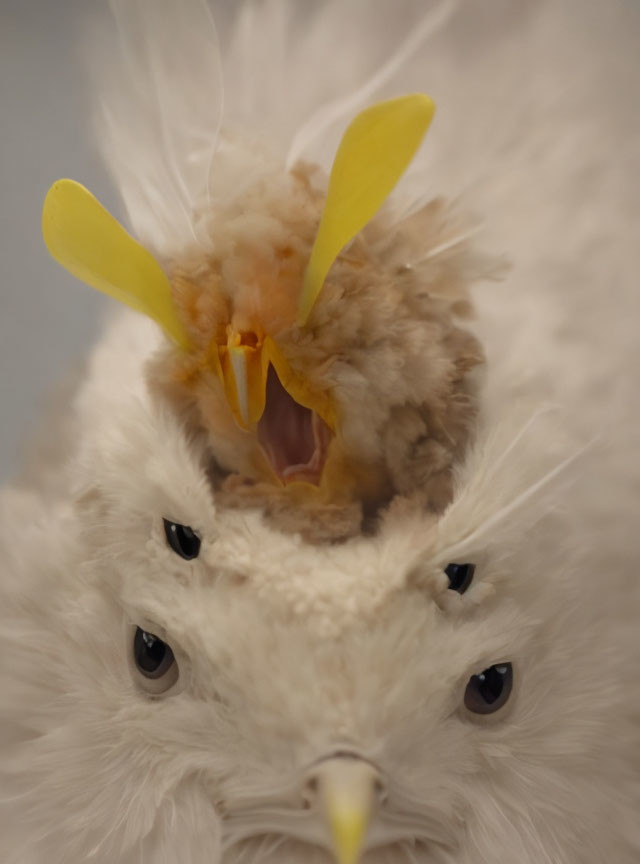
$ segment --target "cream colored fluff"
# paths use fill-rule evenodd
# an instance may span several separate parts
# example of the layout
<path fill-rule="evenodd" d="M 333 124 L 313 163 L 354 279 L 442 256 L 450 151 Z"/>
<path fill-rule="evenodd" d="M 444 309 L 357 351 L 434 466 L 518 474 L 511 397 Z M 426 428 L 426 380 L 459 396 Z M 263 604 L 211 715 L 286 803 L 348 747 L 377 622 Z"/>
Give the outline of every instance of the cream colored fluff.
<path fill-rule="evenodd" d="M 319 818 L 301 808 L 300 781 L 307 764 L 346 743 L 383 767 L 390 795 L 364 863 L 633 864 L 638 860 L 638 563 L 637 254 L 638 225 L 637 12 L 632 4 L 464 3 L 419 60 L 438 90 L 443 139 L 432 137 L 441 188 L 483 165 L 483 184 L 467 191 L 484 200 L 494 237 L 515 263 L 508 280 L 479 290 L 476 331 L 487 352 L 487 375 L 474 444 L 456 470 L 453 502 L 439 518 L 395 504 L 374 536 L 314 547 L 268 527 L 258 511 L 220 508 L 208 480 L 206 442 L 149 398 L 142 369 L 163 343 L 155 325 L 128 314 L 115 321 L 97 347 L 61 434 L 47 425 L 54 456 L 32 459 L 28 480 L 2 493 L 0 608 L 0 859 L 7 864 L 303 864 L 329 864 Z M 175 647 L 181 674 L 175 691 L 153 701 L 141 692 L 129 663 L 132 624 L 155 628 Z M 505 710 L 482 721 L 465 715 L 461 701 L 468 676 L 506 659 L 514 663 L 515 689 Z M 203 536 L 202 556 L 190 564 L 171 554 L 162 537 L 162 517 L 190 524 Z M 475 560 L 475 581 L 463 598 L 448 591 L 442 568 L 451 560 Z"/>

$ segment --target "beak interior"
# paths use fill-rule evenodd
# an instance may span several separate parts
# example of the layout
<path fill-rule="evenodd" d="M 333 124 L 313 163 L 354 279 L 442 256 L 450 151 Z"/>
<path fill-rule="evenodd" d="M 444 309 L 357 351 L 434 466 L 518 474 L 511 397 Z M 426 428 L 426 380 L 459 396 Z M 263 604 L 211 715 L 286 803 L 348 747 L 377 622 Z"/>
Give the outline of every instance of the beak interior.
<path fill-rule="evenodd" d="M 299 480 L 319 484 L 326 459 L 327 450 L 332 434 L 329 428 L 315 411 L 298 403 L 282 385 L 274 367 L 270 364 L 267 375 L 265 407 L 257 427 L 258 439 L 275 472 L 284 483 Z"/>

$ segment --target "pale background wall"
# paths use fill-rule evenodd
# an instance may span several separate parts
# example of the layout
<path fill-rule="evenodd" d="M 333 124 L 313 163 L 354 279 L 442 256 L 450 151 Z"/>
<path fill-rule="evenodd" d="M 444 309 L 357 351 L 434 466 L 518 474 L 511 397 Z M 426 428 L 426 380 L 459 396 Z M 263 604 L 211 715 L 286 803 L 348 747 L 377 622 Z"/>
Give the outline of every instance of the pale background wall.
<path fill-rule="evenodd" d="M 21 453 L 39 425 L 47 395 L 81 368 L 82 362 L 112 304 L 105 298 L 75 280 L 51 259 L 42 241 L 40 223 L 42 203 L 49 186 L 59 177 L 70 177 L 86 185 L 121 220 L 123 211 L 99 158 L 91 133 L 91 107 L 88 68 L 90 57 L 85 38 L 96 31 L 110 41 L 116 36 L 106 0 L 0 0 L 0 486 L 20 467 Z M 227 15 L 235 0 L 215 0 L 217 20 Z"/>
<path fill-rule="evenodd" d="M 85 67 L 79 39 L 89 16 L 100 15 L 100 6 L 90 0 L 0 0 L 0 484 L 10 477 L 17 466 L 22 443 L 34 429 L 45 395 L 57 381 L 76 368 L 97 332 L 106 301 L 68 275 L 49 256 L 40 237 L 40 215 L 43 198 L 52 181 L 67 175 L 88 185 L 110 208 L 117 203 L 90 141 Z"/>

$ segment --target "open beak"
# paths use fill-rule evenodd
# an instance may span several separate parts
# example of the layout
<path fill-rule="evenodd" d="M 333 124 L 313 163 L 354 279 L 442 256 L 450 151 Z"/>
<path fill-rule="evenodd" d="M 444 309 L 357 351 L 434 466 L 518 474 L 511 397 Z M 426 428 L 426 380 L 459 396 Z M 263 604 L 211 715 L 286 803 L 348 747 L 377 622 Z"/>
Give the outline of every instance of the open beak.
<path fill-rule="evenodd" d="M 337 864 L 358 864 L 361 859 L 367 832 L 375 808 L 379 787 L 379 778 L 376 770 L 371 764 L 358 758 L 341 757 L 325 760 L 316 768 L 317 788 L 319 801 L 330 834 L 331 844 Z"/>
<path fill-rule="evenodd" d="M 327 394 L 313 391 L 301 375 L 294 373 L 274 340 L 267 336 L 262 337 L 253 332 L 241 332 L 230 330 L 226 344 L 218 347 L 219 366 L 218 371 L 228 401 L 238 425 L 245 430 L 255 429 L 259 443 L 278 478 L 285 484 L 294 480 L 303 480 L 319 485 L 330 441 L 335 427 L 334 410 Z"/>

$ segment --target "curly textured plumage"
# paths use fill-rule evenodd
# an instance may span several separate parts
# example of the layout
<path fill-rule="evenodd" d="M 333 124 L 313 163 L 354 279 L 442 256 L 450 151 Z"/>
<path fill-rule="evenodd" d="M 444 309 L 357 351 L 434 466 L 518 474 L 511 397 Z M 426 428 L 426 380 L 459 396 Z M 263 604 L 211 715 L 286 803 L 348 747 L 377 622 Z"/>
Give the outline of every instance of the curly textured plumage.
<path fill-rule="evenodd" d="M 280 528 L 301 530 L 309 537 L 344 537 L 359 530 L 362 517 L 360 502 L 371 512 L 396 494 L 418 497 L 428 509 L 440 512 L 450 499 L 451 464 L 463 454 L 475 416 L 476 389 L 468 373 L 483 360 L 479 342 L 457 323 L 468 307 L 467 285 L 474 270 L 482 272 L 483 261 L 463 247 L 421 262 L 429 248 L 436 248 L 448 233 L 446 206 L 436 201 L 398 225 L 380 219 L 370 225 L 337 261 L 305 328 L 295 325 L 300 282 L 314 234 L 321 197 L 296 178 L 254 188 L 212 219 L 212 252 L 205 261 L 197 256 L 185 263 L 176 260 L 172 271 L 175 302 L 197 351 L 185 356 L 171 351 L 154 359 L 150 378 L 157 391 L 168 396 L 182 416 L 193 416 L 193 425 L 207 433 L 214 461 L 228 476 L 225 499 L 254 506 L 262 500 Z M 275 487 L 258 438 L 239 431 L 224 392 L 205 362 L 213 334 L 225 330 L 233 314 L 236 328 L 251 330 L 256 318 L 277 340 L 289 364 L 317 392 L 329 394 L 339 419 L 335 437 L 330 441 L 319 491 Z M 267 398 L 267 417 L 274 408 Z"/>

